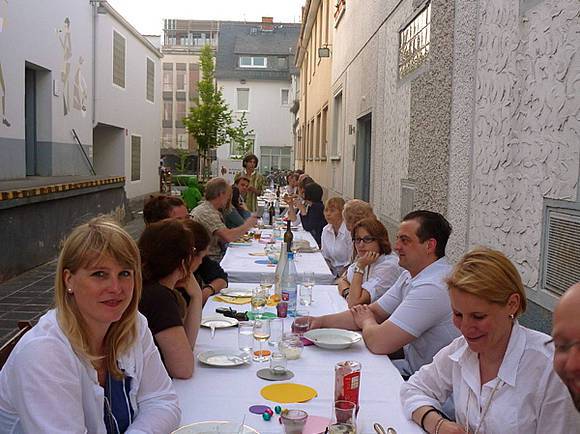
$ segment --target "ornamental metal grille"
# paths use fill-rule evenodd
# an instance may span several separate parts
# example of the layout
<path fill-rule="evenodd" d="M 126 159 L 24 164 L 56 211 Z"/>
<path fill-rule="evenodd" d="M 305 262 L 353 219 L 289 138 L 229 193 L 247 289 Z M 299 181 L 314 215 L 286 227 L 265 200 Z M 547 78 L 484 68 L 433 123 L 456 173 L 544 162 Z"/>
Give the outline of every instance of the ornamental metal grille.
<path fill-rule="evenodd" d="M 132 135 L 131 138 L 131 181 L 137 181 L 141 179 L 141 137 Z"/>
<path fill-rule="evenodd" d="M 426 6 L 400 33 L 399 62 L 399 75 L 401 79 L 412 72 L 422 65 L 427 57 L 430 49 L 430 33 L 431 11 L 431 3 L 429 2 Z"/>
<path fill-rule="evenodd" d="M 154 102 L 155 82 L 155 64 L 151 59 L 147 58 L 147 74 L 146 95 L 146 99 L 151 102 Z"/>
<path fill-rule="evenodd" d="M 120 87 L 125 88 L 125 65 L 126 51 L 125 38 L 121 35 L 115 31 L 113 31 L 113 83 Z"/>

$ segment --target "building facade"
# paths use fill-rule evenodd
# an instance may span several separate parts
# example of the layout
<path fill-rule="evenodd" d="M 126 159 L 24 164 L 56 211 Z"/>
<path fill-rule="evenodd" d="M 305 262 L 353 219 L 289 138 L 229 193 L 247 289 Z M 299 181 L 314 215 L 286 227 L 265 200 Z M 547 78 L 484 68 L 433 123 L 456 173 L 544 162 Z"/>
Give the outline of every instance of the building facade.
<path fill-rule="evenodd" d="M 248 122 L 248 130 L 252 130 L 253 150 L 260 160 L 260 170 L 265 173 L 275 169 L 293 169 L 293 144 L 292 127 L 293 117 L 290 109 L 293 102 L 291 94 L 291 74 L 293 70 L 295 50 L 300 24 L 274 23 L 271 18 L 264 18 L 262 22 L 220 22 L 219 31 L 219 45 L 216 61 L 216 74 L 217 84 L 221 89 L 225 100 L 234 113 L 234 122 L 244 114 Z M 230 160 L 243 158 L 235 142 L 221 147 L 217 150 L 218 166 L 229 167 L 233 164 Z"/>

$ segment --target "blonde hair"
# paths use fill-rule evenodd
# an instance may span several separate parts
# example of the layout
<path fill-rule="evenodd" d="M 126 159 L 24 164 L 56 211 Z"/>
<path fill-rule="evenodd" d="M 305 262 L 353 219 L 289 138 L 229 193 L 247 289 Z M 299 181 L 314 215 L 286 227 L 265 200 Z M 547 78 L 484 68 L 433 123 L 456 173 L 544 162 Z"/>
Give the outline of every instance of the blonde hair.
<path fill-rule="evenodd" d="M 103 358 L 107 371 L 117 378 L 124 376 L 117 365 L 118 356 L 126 352 L 133 344 L 137 337 L 137 313 L 142 287 L 140 256 L 136 243 L 116 222 L 107 217 L 97 217 L 75 228 L 65 241 L 59 257 L 55 282 L 55 300 L 57 319 L 62 330 L 76 353 L 92 363 Z M 67 270 L 72 274 L 99 261 L 104 257 L 109 257 L 133 271 L 134 287 L 130 303 L 119 320 L 111 324 L 104 338 L 105 355 L 91 353 L 89 346 L 89 332 L 87 324 L 75 301 L 75 297 L 66 291 L 63 272 Z"/>
<path fill-rule="evenodd" d="M 520 302 L 516 316 L 525 312 L 527 304 L 526 295 L 520 275 L 513 264 L 502 252 L 485 247 L 476 247 L 463 256 L 455 266 L 447 282 L 449 288 L 474 295 L 492 303 L 505 306 L 512 294 L 519 294 Z"/>
<path fill-rule="evenodd" d="M 370 204 L 362 200 L 358 199 L 352 199 L 347 202 L 344 206 L 343 211 L 343 217 L 347 226 L 353 226 L 359 221 L 365 218 L 376 217 Z"/>
<path fill-rule="evenodd" d="M 345 203 L 344 199 L 340 197 L 334 197 L 330 198 L 326 201 L 325 208 L 332 208 L 336 209 L 342 213 L 343 209 L 344 209 Z"/>

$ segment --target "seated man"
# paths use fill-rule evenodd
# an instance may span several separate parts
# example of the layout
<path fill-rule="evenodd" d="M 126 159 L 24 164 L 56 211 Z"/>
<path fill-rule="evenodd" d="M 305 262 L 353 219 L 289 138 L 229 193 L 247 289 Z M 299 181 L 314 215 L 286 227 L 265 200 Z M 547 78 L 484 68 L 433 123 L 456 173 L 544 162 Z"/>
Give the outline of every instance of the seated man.
<path fill-rule="evenodd" d="M 387 292 L 370 305 L 359 305 L 341 313 L 311 318 L 310 328 L 328 328 L 332 327 L 354 330 L 361 330 L 366 344 L 370 351 L 377 354 L 390 354 L 404 348 L 404 360 L 393 360 L 403 376 L 409 376 L 422 366 L 431 362 L 435 354 L 460 334 L 453 324 L 449 297 L 445 279 L 452 269 L 445 256 L 445 249 L 452 227 L 441 214 L 428 211 L 414 211 L 405 216 L 399 227 L 395 249 L 399 257 L 399 265 L 405 270 Z"/>
<path fill-rule="evenodd" d="M 250 184 L 250 180 L 246 175 L 241 175 L 236 179 L 232 188 L 232 205 L 244 219 L 247 219 L 251 214 L 247 207 L 243 198 L 248 191 L 248 188 Z"/>
<path fill-rule="evenodd" d="M 221 261 L 223 254 L 222 245 L 229 242 L 236 241 L 251 228 L 255 226 L 257 222 L 256 216 L 252 215 L 241 226 L 231 229 L 227 228 L 224 222 L 220 211 L 227 205 L 228 199 L 228 183 L 222 178 L 213 178 L 205 185 L 205 200 L 192 210 L 190 214 L 193 220 L 197 221 L 206 227 L 212 238 L 208 254 L 210 258 L 216 261 Z"/>
<path fill-rule="evenodd" d="M 580 282 L 568 289 L 559 302 L 554 312 L 553 325 L 553 330 L 552 334 L 555 347 L 554 358 L 554 368 L 570 392 L 576 408 L 580 412 L 580 314 Z"/>
<path fill-rule="evenodd" d="M 189 219 L 188 211 L 183 200 L 177 197 L 164 195 L 150 196 L 150 198 L 145 204 L 143 210 L 143 216 L 146 225 L 168 218 Z M 209 257 L 205 256 L 202 261 L 201 264 L 194 274 L 202 290 L 204 304 L 209 298 L 227 287 L 228 281 L 227 273 L 223 269 L 218 262 L 213 261 Z"/>

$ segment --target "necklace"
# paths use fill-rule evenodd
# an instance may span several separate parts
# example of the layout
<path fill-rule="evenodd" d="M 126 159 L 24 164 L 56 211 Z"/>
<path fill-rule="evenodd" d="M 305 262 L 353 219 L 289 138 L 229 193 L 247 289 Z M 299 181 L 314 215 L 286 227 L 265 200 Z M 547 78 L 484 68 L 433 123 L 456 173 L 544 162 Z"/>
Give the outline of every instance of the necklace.
<path fill-rule="evenodd" d="M 484 407 L 480 420 L 473 434 L 478 434 L 481 427 L 492 402 L 495 393 L 498 389 L 500 384 L 504 382 L 498 379 L 491 393 L 487 402 Z M 466 410 L 466 417 L 465 432 L 469 434 L 469 410 L 471 394 L 471 389 L 469 389 Z"/>

